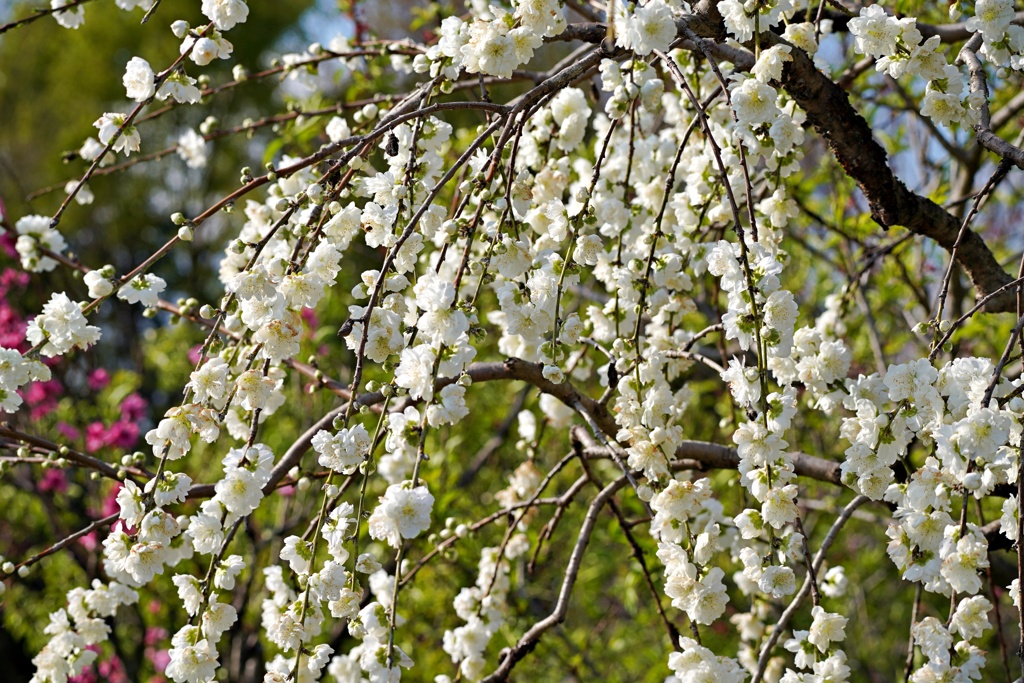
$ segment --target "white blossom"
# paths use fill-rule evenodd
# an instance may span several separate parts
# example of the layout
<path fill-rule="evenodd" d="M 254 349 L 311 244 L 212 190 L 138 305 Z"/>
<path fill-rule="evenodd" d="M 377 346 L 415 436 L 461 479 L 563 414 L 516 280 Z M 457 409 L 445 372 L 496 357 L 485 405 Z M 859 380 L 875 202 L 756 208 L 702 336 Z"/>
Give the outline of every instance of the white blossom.
<path fill-rule="evenodd" d="M 127 64 L 123 80 L 127 95 L 130 99 L 140 102 L 146 101 L 154 95 L 156 90 L 155 83 L 155 75 L 147 60 L 134 56 Z"/>
<path fill-rule="evenodd" d="M 393 547 L 398 547 L 403 539 L 414 538 L 429 527 L 431 510 L 435 499 L 424 486 L 411 488 L 403 484 L 389 486 L 371 515 L 368 523 L 370 536 L 377 539 L 385 540 Z"/>

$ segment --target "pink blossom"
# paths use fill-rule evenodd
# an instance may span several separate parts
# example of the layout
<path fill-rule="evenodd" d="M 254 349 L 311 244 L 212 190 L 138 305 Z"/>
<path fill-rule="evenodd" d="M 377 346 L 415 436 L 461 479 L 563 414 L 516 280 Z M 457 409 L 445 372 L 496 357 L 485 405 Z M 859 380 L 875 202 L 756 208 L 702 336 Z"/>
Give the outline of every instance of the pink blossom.
<path fill-rule="evenodd" d="M 18 260 L 19 256 L 15 248 L 15 241 L 16 241 L 11 233 L 3 232 L 5 233 L 0 234 L 0 249 L 10 258 Z"/>
<path fill-rule="evenodd" d="M 138 393 L 132 393 L 123 400 L 121 406 L 121 420 L 129 422 L 137 422 L 143 418 L 149 403 Z"/>
<path fill-rule="evenodd" d="M 99 546 L 98 535 L 97 531 L 92 531 L 78 539 L 79 544 L 87 550 L 91 552 L 95 550 Z"/>
<path fill-rule="evenodd" d="M 42 478 L 37 487 L 40 492 L 48 492 L 52 491 L 60 493 L 67 492 L 68 484 L 65 474 L 61 469 L 50 468 L 44 471 Z"/>
<path fill-rule="evenodd" d="M 137 424 L 120 419 L 108 428 L 101 422 L 93 422 L 86 428 L 86 450 L 91 453 L 95 452 L 105 447 L 128 449 L 135 445 L 139 435 L 139 428 Z"/>
<path fill-rule="evenodd" d="M 135 423 L 121 420 L 112 424 L 107 433 L 107 444 L 116 448 L 127 449 L 134 447 L 139 435 L 139 426 Z"/>
<path fill-rule="evenodd" d="M 5 268 L 0 273 L 0 295 L 5 295 L 12 289 L 22 289 L 26 287 L 29 281 L 28 273 L 11 268 Z"/>
<path fill-rule="evenodd" d="M 197 365 L 201 357 L 200 353 L 203 345 L 194 345 L 189 351 L 187 356 L 189 361 L 192 365 Z"/>
<path fill-rule="evenodd" d="M 59 380 L 52 379 L 45 382 L 33 382 L 29 384 L 19 392 L 27 405 L 31 408 L 30 415 L 33 420 L 40 419 L 54 411 L 57 407 L 57 399 L 63 392 L 63 386 Z"/>
<path fill-rule="evenodd" d="M 61 421 L 56 424 L 57 431 L 66 439 L 73 441 L 79 439 L 81 435 L 80 430 L 67 422 Z"/>
<path fill-rule="evenodd" d="M 94 391 L 99 391 L 109 385 L 110 379 L 110 374 L 105 368 L 97 368 L 90 373 L 87 380 L 89 387 Z"/>
<path fill-rule="evenodd" d="M 98 679 L 96 674 L 92 667 L 93 666 L 87 666 L 79 676 L 72 676 L 67 679 L 69 683 L 98 683 Z"/>
<path fill-rule="evenodd" d="M 168 630 L 158 627 L 148 627 L 145 632 L 144 642 L 148 646 L 153 646 L 167 638 L 168 634 Z M 151 601 L 150 606 L 150 611 L 154 614 L 153 609 L 154 603 L 158 612 L 160 608 L 160 603 L 156 601 Z"/>
<path fill-rule="evenodd" d="M 122 663 L 116 655 L 112 655 L 111 659 L 99 662 L 97 668 L 99 673 L 107 683 L 128 683 L 128 679 Z"/>
<path fill-rule="evenodd" d="M 319 326 L 318 318 L 314 309 L 308 308 L 303 308 L 301 311 L 301 316 L 308 325 L 308 329 L 306 335 L 307 338 L 312 338 L 314 332 Z"/>
<path fill-rule="evenodd" d="M 46 385 L 54 380 L 49 380 L 49 382 L 33 382 L 27 385 L 24 391 L 23 397 L 26 402 L 30 404 L 38 404 L 46 400 L 48 392 Z"/>
<path fill-rule="evenodd" d="M 168 650 L 162 649 L 153 652 L 149 654 L 150 661 L 152 662 L 157 672 L 163 673 L 170 661 L 170 656 Z M 166 680 L 162 677 L 152 679 L 153 682 Z"/>
<path fill-rule="evenodd" d="M 14 309 L 7 305 L 5 301 L 0 300 L 0 346 L 7 348 L 18 348 L 22 346 L 25 338 L 26 321 Z"/>
<path fill-rule="evenodd" d="M 108 445 L 106 426 L 101 422 L 93 422 L 86 427 L 85 448 L 88 453 L 93 453 Z"/>

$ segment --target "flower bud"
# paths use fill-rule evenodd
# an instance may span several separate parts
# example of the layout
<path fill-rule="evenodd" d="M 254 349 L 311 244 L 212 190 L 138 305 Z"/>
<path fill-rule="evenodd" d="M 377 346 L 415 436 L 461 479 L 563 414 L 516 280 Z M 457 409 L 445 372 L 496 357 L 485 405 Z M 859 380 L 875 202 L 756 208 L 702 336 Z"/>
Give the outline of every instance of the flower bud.
<path fill-rule="evenodd" d="M 367 121 L 372 120 L 376 118 L 379 111 L 379 107 L 373 103 L 368 103 L 362 108 L 361 112 L 363 116 Z"/>

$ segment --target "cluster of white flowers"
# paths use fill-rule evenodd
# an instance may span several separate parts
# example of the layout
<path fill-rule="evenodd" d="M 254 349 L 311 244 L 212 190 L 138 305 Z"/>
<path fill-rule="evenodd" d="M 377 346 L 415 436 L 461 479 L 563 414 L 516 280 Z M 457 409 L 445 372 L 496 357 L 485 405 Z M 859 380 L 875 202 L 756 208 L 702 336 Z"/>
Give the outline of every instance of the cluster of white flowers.
<path fill-rule="evenodd" d="M 992 491 L 997 484 L 1013 481 L 1018 474 L 1014 450 L 1021 434 L 1019 415 L 1008 408 L 1000 409 L 995 401 L 989 406 L 982 406 L 994 369 L 987 359 L 959 358 L 937 370 L 925 359 L 889 367 L 883 378 L 873 374 L 850 383 L 845 405 L 858 415 L 844 419 L 842 434 L 852 442 L 843 465 L 843 480 L 873 499 L 883 499 L 896 505 L 895 523 L 889 526 L 889 555 L 907 581 L 921 582 L 926 590 L 941 593 L 976 593 L 983 587 L 978 571 L 988 566 L 987 541 L 976 525 L 969 523 L 963 527 L 952 515 L 955 489 L 961 489 L 980 497 Z M 909 443 L 916 437 L 934 448 L 934 454 L 903 483 L 895 483 L 891 466 L 905 457 Z M 1001 382 L 994 390 L 997 398 L 1013 389 Z M 1015 399 L 1013 409 L 1024 407 Z"/>
<path fill-rule="evenodd" d="M 566 26 L 565 18 L 560 3 L 549 0 L 523 0 L 513 3 L 514 11 L 510 13 L 493 5 L 470 22 L 457 17 L 448 17 L 442 22 L 439 41 L 424 54 L 416 56 L 413 66 L 417 72 L 430 72 L 431 76 L 442 74 L 449 80 L 455 80 L 461 70 L 508 78 L 516 68 L 528 62 L 545 37 L 556 35 Z"/>
<path fill-rule="evenodd" d="M 43 253 L 40 249 L 45 249 L 56 254 L 62 253 L 67 246 L 62 234 L 50 225 L 50 219 L 44 216 L 36 215 L 29 215 L 21 218 L 16 222 L 15 227 L 18 237 L 16 244 L 16 249 L 20 258 L 22 267 L 28 272 L 46 272 L 51 271 L 57 266 L 57 261 Z"/>
<path fill-rule="evenodd" d="M 707 499 L 700 504 L 704 509 L 692 519 L 687 518 L 685 508 L 693 505 L 701 496 L 701 488 L 687 492 L 684 486 L 671 486 L 652 500 L 652 507 L 663 520 L 667 518 L 670 524 L 660 526 L 659 533 L 661 540 L 657 554 L 665 567 L 665 592 L 672 600 L 672 605 L 685 612 L 695 624 L 711 624 L 723 615 L 729 600 L 723 580 L 725 572 L 719 567 L 710 567 L 709 563 L 716 550 L 720 550 L 719 537 L 725 520 L 718 502 Z M 680 545 L 685 538 L 693 550 L 690 554 Z M 683 524 L 691 524 L 688 539 L 682 530 Z M 706 486 L 703 495 L 707 496 Z"/>
<path fill-rule="evenodd" d="M 795 499 L 797 492 L 792 462 L 785 450 L 788 445 L 783 436 L 795 411 L 795 400 L 784 372 L 775 372 L 775 378 L 785 387 L 781 393 L 768 394 L 765 370 L 747 369 L 733 361 L 722 378 L 728 382 L 734 398 L 753 418 L 739 425 L 733 436 L 740 459 L 741 483 L 761 505 L 761 510 L 746 510 L 735 519 L 741 535 L 746 540 L 759 539 L 765 532 L 771 536 L 794 522 L 797 514 Z M 726 336 L 737 340 L 742 348 L 755 349 L 760 360 L 770 368 L 786 363 L 767 364 L 769 359 L 791 360 L 797 309 L 791 293 L 778 287 L 777 275 L 781 272 L 781 263 L 758 242 L 745 251 L 727 242 L 720 242 L 708 256 L 708 271 L 721 278 L 722 286 L 729 296 L 729 311 L 723 318 Z M 773 565 L 763 568 L 765 557 L 752 546 L 746 546 L 740 554 L 746 579 L 758 585 L 762 591 L 780 597 L 796 590 L 792 570 L 784 565 Z M 748 267 L 753 279 L 749 282 L 745 271 Z M 748 304 L 750 291 L 756 297 Z M 749 265 L 740 265 L 740 257 Z"/>
<path fill-rule="evenodd" d="M 921 110 L 922 114 L 931 118 L 937 123 L 949 127 L 957 124 L 968 127 L 978 122 L 981 102 L 978 97 L 979 93 L 970 92 L 962 73 L 956 66 L 945 65 L 942 76 L 929 83 Z"/>
<path fill-rule="evenodd" d="M 99 328 L 88 324 L 85 316 L 82 312 L 82 305 L 73 301 L 64 292 L 53 294 L 48 302 L 43 307 L 42 312 L 29 323 L 26 333 L 28 341 L 39 348 L 42 355 L 50 357 L 65 354 L 75 348 L 86 350 L 100 339 L 101 333 Z"/>
<path fill-rule="evenodd" d="M 49 368 L 41 362 L 26 358 L 16 350 L 0 348 L 0 410 L 11 413 L 17 410 L 22 404 L 22 399 L 17 390 L 32 381 L 47 381 L 52 377 Z"/>
<path fill-rule="evenodd" d="M 412 661 L 395 642 L 406 553 L 429 535 L 436 501 L 427 484 L 428 432 L 466 420 L 478 336 L 491 331 L 499 353 L 538 365 L 546 391 L 576 379 L 606 388 L 609 448 L 639 480 L 637 495 L 649 508 L 666 594 L 694 626 L 714 624 L 727 612 L 730 585 L 750 599 L 750 610 L 731 615 L 741 643 L 735 657 L 718 655 L 687 637 L 667 660 L 676 680 L 740 681 L 754 669 L 775 602 L 793 597 L 807 550 L 800 526 L 795 466 L 786 437 L 800 403 L 825 412 L 844 408 L 842 480 L 849 489 L 895 506 L 887 552 L 904 579 L 961 599 L 947 627 L 930 616 L 914 626 L 914 637 L 928 661 L 912 680 L 978 679 L 982 653 L 969 642 L 983 635 L 992 604 L 978 594 L 989 551 L 980 525 L 955 520 L 957 492 L 981 497 L 1016 479 L 1024 404 L 1009 381 L 992 383 L 993 364 L 965 357 L 938 368 L 923 358 L 853 379 L 838 295 L 829 298 L 814 326 L 797 329 L 797 298 L 784 286 L 783 231 L 800 213 L 786 180 L 800 168 L 805 116 L 781 88 L 798 48 L 814 55 L 830 25 L 792 22 L 798 4 L 787 0 L 725 0 L 718 4 L 730 36 L 743 43 L 785 22 L 785 44 L 761 48 L 749 73 L 732 72 L 726 85 L 730 104 L 701 111 L 662 80 L 679 73 L 704 94 L 721 85 L 711 71 L 680 50 L 656 65 L 677 39 L 680 2 L 652 0 L 614 5 L 614 43 L 632 55 L 600 62 L 603 113 L 585 88 L 563 87 L 517 122 L 514 159 L 482 140 L 457 185 L 452 209 L 436 198 L 451 146 L 462 143 L 449 124 L 431 115 L 392 126 L 392 114 L 376 102 L 324 122 L 323 135 L 337 150 L 380 123 L 380 160 L 345 155 L 352 182 L 343 190 L 318 166 L 280 174 L 303 160 L 286 156 L 270 167 L 267 197 L 246 200 L 237 235 L 218 266 L 226 297 L 200 314 L 225 335 L 205 345 L 181 400 L 145 436 L 161 474 L 143 484 L 127 478 L 116 496 L 120 518 L 101 545 L 110 586 L 69 595 L 69 607 L 51 617 L 51 642 L 37 659 L 39 683 L 80 673 L 118 605 L 137 600 L 134 590 L 168 570 L 190 622 L 173 635 L 166 675 L 178 683 L 204 683 L 217 677 L 220 639 L 238 617 L 228 597 L 246 562 L 226 552 L 234 533 L 282 476 L 270 447 L 255 442 L 258 429 L 285 401 L 286 374 L 303 347 L 306 320 L 336 284 L 353 242 L 385 257 L 384 264 L 354 272 L 342 337 L 376 375 L 353 385 L 386 398 L 376 429 L 353 411 L 311 437 L 316 463 L 327 470 L 320 514 L 308 535 L 288 535 L 275 562 L 263 569 L 262 628 L 275 650 L 265 681 L 317 681 L 325 672 L 340 681 L 397 681 Z M 518 520 L 502 544 L 482 551 L 475 583 L 453 599 L 461 625 L 444 630 L 442 645 L 466 681 L 483 679 L 488 645 L 506 622 L 514 564 L 528 552 L 529 503 L 546 480 L 531 451 L 539 435 L 533 409 L 520 414 L 521 451 L 528 452 L 494 500 Z M 469 16 L 444 19 L 436 43 L 411 60 L 414 71 L 438 78 L 441 93 L 464 73 L 508 78 L 566 25 L 562 5 L 554 0 L 521 0 L 506 9 L 475 6 Z M 893 78 L 918 76 L 928 82 L 922 111 L 944 125 L 971 123 L 978 108 L 958 67 L 947 64 L 936 35 L 925 41 L 913 18 L 896 19 L 874 4 L 848 22 L 858 50 Z M 747 508 L 727 513 L 708 480 L 678 471 L 693 390 L 681 380 L 697 355 L 717 370 L 737 409 L 721 426 L 732 431 Z M 794 662 L 770 658 L 770 680 L 846 682 L 845 617 L 815 604 L 809 626 L 783 641 Z M 70 296 L 58 292 L 28 326 L 28 340 L 47 358 L 90 347 L 101 335 Z M 202 11 L 214 26 L 198 32 L 181 20 L 171 26 L 183 54 L 200 67 L 233 54 L 222 34 L 248 18 L 243 0 L 202 0 Z M 1024 30 L 1013 25 L 1009 0 L 978 0 L 967 28 L 982 33 L 987 60 L 1017 68 Z M 131 57 L 122 80 L 129 100 L 198 103 L 203 92 L 181 68 L 158 74 L 142 57 Z M 214 444 L 224 428 L 237 445 L 227 449 L 213 495 L 188 515 L 175 516 L 193 484 L 182 468 L 196 437 Z M 26 270 L 51 271 L 67 244 L 44 216 L 25 216 L 16 223 L 17 249 Z M 157 307 L 167 283 L 147 272 L 121 283 L 109 265 L 85 275 L 89 296 Z M 33 355 L 0 349 L 0 411 L 13 412 L 23 403 L 18 390 L 50 373 Z M 82 146 L 81 157 L 107 165 L 103 150 L 138 152 L 140 134 L 125 114 L 107 113 L 95 123 L 99 135 Z M 721 293 L 721 358 L 701 354 L 689 322 L 705 314 L 692 297 L 702 278 Z M 177 136 L 176 151 L 190 169 L 207 165 L 208 127 Z M 311 49 L 282 58 L 287 81 L 316 91 Z M 358 645 L 341 654 L 321 640 L 329 617 L 345 620 Z M 566 427 L 579 408 L 545 394 L 538 407 L 551 426 Z M 823 596 L 839 597 L 847 586 L 843 567 L 833 567 L 817 582 Z M 339 477 L 365 477 L 358 508 L 340 499 Z M 195 553 L 212 563 L 206 580 L 173 568 Z M 1002 509 L 1002 533 L 1016 536 L 1016 498 Z M 306 492 L 313 481 L 296 466 L 284 483 Z M 931 450 L 916 470 L 907 453 L 914 442 Z M 68 25 L 80 23 L 81 7 L 54 15 Z M 578 153 L 589 132 L 596 133 L 589 157 Z M 440 535 L 466 536 L 467 526 L 452 524 Z M 569 305 L 583 289 L 591 303 Z M 489 299 L 495 306 L 483 314 L 476 301 Z M 149 1 L 118 0 L 128 10 Z"/>
<path fill-rule="evenodd" d="M 860 15 L 849 20 L 849 31 L 855 38 L 856 52 L 877 58 L 876 69 L 893 77 L 916 76 L 928 82 L 921 109 L 922 114 L 947 127 L 958 125 L 969 127 L 978 121 L 982 95 L 971 92 L 960 69 L 948 63 L 942 52 L 938 51 L 941 39 L 935 34 L 925 41 L 913 18 L 898 19 L 887 14 L 879 4 L 861 8 Z M 1002 38 L 1003 28 L 996 29 L 995 25 L 1000 22 L 986 5 L 985 0 L 981 0 L 976 6 L 984 16 L 992 15 L 992 20 L 986 24 L 990 37 L 997 31 Z M 1018 27 L 1020 47 L 1024 47 L 1024 29 Z M 998 0 L 994 4 L 1008 4 Z M 993 44 L 986 40 L 986 48 Z M 1011 6 L 1008 11 L 1013 15 Z"/>
<path fill-rule="evenodd" d="M 617 45 L 640 56 L 645 56 L 654 51 L 667 51 L 676 37 L 677 31 L 673 7 L 662 0 L 649 0 L 645 3 L 635 5 L 623 2 L 616 5 L 615 26 Z"/>
<path fill-rule="evenodd" d="M 529 543 L 525 535 L 519 533 L 510 538 L 503 548 L 489 547 L 482 550 L 475 586 L 462 588 L 453 602 L 456 615 L 465 623 L 457 628 L 445 631 L 443 635 L 443 649 L 459 667 L 459 673 L 465 680 L 474 682 L 482 680 L 487 662 L 483 653 L 492 638 L 504 624 L 508 608 L 507 600 L 511 584 L 509 576 L 511 564 L 529 549 Z M 456 528 L 455 534 L 460 534 L 460 529 Z"/>
<path fill-rule="evenodd" d="M 980 637 L 985 630 L 990 627 L 987 614 L 993 607 L 986 598 L 979 596 L 960 601 L 947 626 L 934 617 L 927 617 L 913 625 L 911 632 L 915 644 L 928 661 L 925 665 L 913 672 L 909 680 L 918 683 L 945 679 L 966 681 L 981 680 L 985 661 L 985 652 L 969 642 Z"/>
<path fill-rule="evenodd" d="M 312 439 L 312 445 L 320 456 L 318 461 L 322 465 L 342 474 L 351 474 L 368 455 L 371 443 L 369 434 L 362 425 L 357 425 L 351 428 L 341 430 L 336 435 L 332 436 L 324 430 L 320 430 Z"/>
<path fill-rule="evenodd" d="M 171 27 L 176 36 L 184 39 L 179 48 L 181 54 L 188 54 L 189 58 L 198 66 L 204 66 L 216 59 L 227 59 L 232 55 L 233 45 L 223 37 L 218 29 L 212 29 L 203 36 L 195 37 L 189 32 L 187 23 L 183 21 Z"/>
<path fill-rule="evenodd" d="M 373 538 L 384 540 L 392 547 L 397 548 L 404 539 L 413 539 L 430 526 L 430 515 L 435 499 L 424 486 L 413 487 L 407 483 L 390 485 L 368 520 L 369 535 Z"/>
<path fill-rule="evenodd" d="M 785 648 L 795 654 L 795 665 L 800 669 L 812 669 L 817 680 L 839 683 L 849 680 L 850 670 L 846 663 L 846 656 L 843 650 L 835 648 L 833 644 L 845 640 L 845 629 L 848 619 L 838 614 L 828 612 L 818 605 L 812 608 L 813 619 L 809 630 L 799 630 L 792 632 L 794 637 L 785 642 Z M 788 669 L 780 680 L 789 683 L 795 683 L 808 680 L 806 676 Z"/>
<path fill-rule="evenodd" d="M 50 614 L 50 622 L 42 631 L 51 638 L 46 645 L 32 661 L 36 669 L 30 683 L 64 683 L 69 677 L 81 675 L 85 667 L 95 661 L 97 654 L 95 647 L 108 639 L 111 630 L 106 619 L 114 616 L 120 606 L 134 604 L 138 599 L 138 592 L 114 580 L 106 584 L 94 579 L 90 589 L 74 588 L 69 591 L 67 606 Z"/>
<path fill-rule="evenodd" d="M 229 591 L 234 588 L 236 578 L 244 566 L 241 556 L 232 555 L 219 562 L 212 578 L 212 590 L 205 594 L 198 579 L 189 575 L 175 575 L 173 580 L 185 610 L 192 617 L 200 617 L 198 626 L 190 624 L 181 628 L 172 638 L 168 664 L 166 670 L 168 676 L 180 683 L 204 683 L 214 677 L 219 663 L 216 645 L 221 637 L 237 620 L 237 612 L 231 604 L 220 602 L 216 590 Z"/>
<path fill-rule="evenodd" d="M 739 42 L 746 42 L 752 39 L 756 33 L 766 32 L 786 18 L 788 13 L 796 9 L 799 3 L 795 3 L 790 0 L 723 0 L 719 5 L 719 11 L 722 15 L 728 32 Z"/>
<path fill-rule="evenodd" d="M 135 500 L 123 495 L 120 500 L 122 518 L 130 520 L 131 527 L 119 521 L 104 541 L 104 567 L 108 575 L 127 585 L 142 586 L 149 582 L 158 574 L 162 574 L 166 565 L 172 565 L 193 555 L 192 546 L 181 532 L 184 519 L 177 519 L 160 508 L 154 508 L 142 515 L 144 509 L 135 505 Z"/>
<path fill-rule="evenodd" d="M 725 683 L 741 683 L 746 680 L 746 674 L 735 660 L 715 655 L 713 651 L 699 644 L 691 638 L 680 637 L 679 650 L 669 655 L 668 666 L 675 674 L 666 679 L 666 683 L 683 683 L 687 681 L 704 680 Z"/>
<path fill-rule="evenodd" d="M 1008 66 L 1016 71 L 1024 70 L 1024 28 L 1013 22 L 1015 16 L 1013 0 L 977 0 L 974 5 L 974 15 L 967 20 L 966 25 L 967 30 L 981 34 L 983 39 L 981 54 L 988 62 L 997 67 Z"/>
<path fill-rule="evenodd" d="M 749 75 L 736 73 L 731 76 L 730 95 L 736 119 L 735 130 L 745 148 L 755 155 L 762 155 L 772 171 L 778 167 L 781 177 L 787 177 L 797 170 L 797 163 L 803 156 L 802 150 L 804 113 L 796 108 L 796 104 L 780 93 L 772 84 L 781 81 L 785 64 L 792 60 L 790 47 L 786 45 L 777 45 L 762 51 Z"/>
<path fill-rule="evenodd" d="M 261 444 L 245 449 L 231 449 L 224 458 L 223 465 L 225 476 L 215 486 L 216 495 L 206 505 L 218 504 L 225 510 L 223 522 L 223 526 L 230 526 L 238 517 L 245 517 L 255 510 L 263 496 L 263 488 L 269 481 L 274 458 L 270 449 Z"/>
<path fill-rule="evenodd" d="M 248 202 L 239 243 L 227 251 L 220 272 L 236 305 L 222 316 L 226 328 L 251 332 L 252 345 L 247 353 L 211 355 L 193 374 L 189 386 L 202 409 L 227 410 L 229 432 L 243 439 L 248 424 L 273 412 L 282 401 L 280 364 L 298 352 L 302 309 L 315 307 L 340 273 L 342 253 L 359 233 L 370 247 L 395 246 L 398 237 L 396 220 L 408 189 L 395 181 L 405 175 L 411 154 L 419 154 L 422 182 L 430 186 L 443 170 L 439 154 L 451 134 L 450 125 L 430 118 L 415 129 L 404 125 L 395 129 L 399 149 L 389 157 L 390 170 L 361 180 L 357 186 L 367 205 L 323 203 L 323 190 L 309 170 L 278 179 L 266 203 Z M 268 676 L 288 677 L 298 649 L 311 647 L 315 654 L 303 660 L 302 677 L 317 675 L 324 667 L 336 677 L 353 667 L 376 680 L 412 663 L 394 646 L 391 665 L 386 662 L 391 625 L 384 611 L 391 589 L 379 591 L 377 602 L 360 612 L 356 577 L 345 570 L 353 522 L 351 505 L 343 504 L 332 511 L 321 533 L 331 556 L 322 567 L 314 565 L 316 539 L 309 541 L 293 536 L 286 539 L 281 558 L 299 578 L 297 589 L 272 567 L 267 570 L 267 586 L 272 596 L 264 601 L 263 622 L 269 639 L 284 652 L 268 664 Z M 433 399 L 427 406 L 426 421 L 432 426 L 454 422 L 467 415 L 462 382 L 433 391 L 437 378 L 458 376 L 474 355 L 467 333 L 472 320 L 455 305 L 454 272 L 442 267 L 434 278 L 419 278 L 412 298 L 401 295 L 425 241 L 418 232 L 407 239 L 395 262 L 397 273 L 378 283 L 379 271 L 366 271 L 354 297 L 371 300 L 379 284 L 382 294 L 368 316 L 366 306 L 352 305 L 353 330 L 346 339 L 353 349 L 365 348 L 367 358 L 380 363 L 400 353 L 393 382 L 414 396 Z M 429 527 L 433 498 L 425 487 L 401 483 L 414 468 L 422 412 L 412 407 L 387 417 L 386 454 L 377 467 L 392 484 L 369 516 L 368 533 L 396 547 Z M 234 467 L 217 486 L 217 494 L 190 523 L 190 531 L 206 553 L 220 547 L 231 521 L 220 516 L 248 514 L 258 503 L 267 474 L 260 465 L 255 473 Z M 371 438 L 364 426 L 355 424 L 332 433 L 322 429 L 311 441 L 322 465 L 340 474 L 352 474 L 370 454 Z M 309 644 L 319 634 L 327 608 L 335 618 L 351 618 L 350 631 L 364 642 L 348 653 L 331 658 L 330 648 Z M 322 225 L 299 266 L 288 266 L 302 226 Z M 358 572 L 372 572 L 381 565 L 367 555 L 361 555 L 354 566 Z M 329 124 L 329 135 L 343 140 L 349 127 L 337 118 Z M 407 348 L 406 330 L 416 328 L 422 343 Z M 255 354 L 270 362 L 262 371 L 245 360 Z M 423 222 L 437 230 L 439 211 L 430 211 Z M 190 423 L 181 421 L 178 433 L 187 440 Z M 288 206 L 307 206 L 292 212 Z"/>
<path fill-rule="evenodd" d="M 346 538 L 355 522 L 351 504 L 343 503 L 331 511 L 323 530 L 330 557 L 317 572 L 312 565 L 312 544 L 295 536 L 287 537 L 281 556 L 295 574 L 297 584 L 305 587 L 298 593 L 286 579 L 280 566 L 267 567 L 264 571 L 269 596 L 262 603 L 263 626 L 269 639 L 284 652 L 294 652 L 306 647 L 311 653 L 300 669 L 299 680 L 317 681 L 324 668 L 339 681 L 360 680 L 362 671 L 373 681 L 400 680 L 400 667 L 410 668 L 412 662 L 399 647 L 389 643 L 390 623 L 388 618 L 395 579 L 379 568 L 379 564 L 362 557 L 355 564 L 356 571 L 373 574 L 369 577 L 370 592 L 377 599 L 360 609 L 362 590 L 356 590 L 355 577 L 343 567 L 349 558 Z M 334 656 L 334 650 L 326 644 L 309 645 L 320 634 L 325 618 L 324 604 L 332 617 L 349 621 L 349 634 L 363 641 L 347 653 Z M 279 655 L 268 664 L 267 681 L 286 681 L 296 664 L 295 659 Z"/>

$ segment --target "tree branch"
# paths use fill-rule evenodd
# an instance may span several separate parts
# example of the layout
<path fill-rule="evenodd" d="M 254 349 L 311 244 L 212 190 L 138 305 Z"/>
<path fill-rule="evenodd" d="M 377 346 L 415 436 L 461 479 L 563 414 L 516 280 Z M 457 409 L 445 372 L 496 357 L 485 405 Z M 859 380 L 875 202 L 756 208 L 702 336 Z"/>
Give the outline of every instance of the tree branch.
<path fill-rule="evenodd" d="M 483 679 L 483 683 L 495 683 L 507 681 L 513 667 L 527 655 L 535 649 L 541 636 L 548 630 L 564 621 L 568 610 L 570 596 L 578 575 L 584 553 L 589 542 L 600 512 L 616 492 L 627 483 L 626 476 L 621 476 L 602 489 L 590 504 L 568 564 L 554 610 L 549 615 L 532 626 L 517 642 L 514 646 L 504 651 L 498 667 L 492 674 Z"/>
<path fill-rule="evenodd" d="M 984 68 L 976 53 L 982 42 L 981 34 L 976 34 L 960 51 L 958 59 L 967 65 L 969 72 L 969 83 L 971 92 L 980 95 L 983 99 L 980 115 L 980 120 L 974 127 L 978 142 L 982 146 L 1018 167 L 1024 170 L 1024 150 L 1004 140 L 993 131 L 989 105 L 987 79 Z"/>
<path fill-rule="evenodd" d="M 960 231 L 960 221 L 934 202 L 911 191 L 895 175 L 888 165 L 886 153 L 873 136 L 869 125 L 853 106 L 845 92 L 817 69 L 803 50 L 792 49 L 792 60 L 785 65 L 782 82 L 786 90 L 807 114 L 808 120 L 826 140 L 833 154 L 848 176 L 856 182 L 868 201 L 873 219 L 883 227 L 903 226 L 915 233 L 931 238 L 947 250 L 952 250 Z M 981 237 L 972 231 L 966 231 L 956 253 L 957 262 L 969 276 L 980 298 L 1001 288 L 1012 279 L 999 264 Z M 985 309 L 989 312 L 1010 312 L 1015 302 L 1011 292 L 1007 291 L 990 300 Z M 784 44 L 781 39 L 767 33 L 768 44 Z"/>

